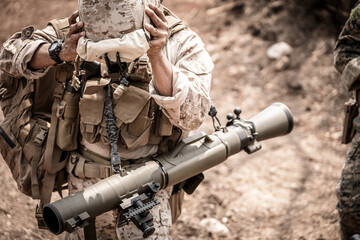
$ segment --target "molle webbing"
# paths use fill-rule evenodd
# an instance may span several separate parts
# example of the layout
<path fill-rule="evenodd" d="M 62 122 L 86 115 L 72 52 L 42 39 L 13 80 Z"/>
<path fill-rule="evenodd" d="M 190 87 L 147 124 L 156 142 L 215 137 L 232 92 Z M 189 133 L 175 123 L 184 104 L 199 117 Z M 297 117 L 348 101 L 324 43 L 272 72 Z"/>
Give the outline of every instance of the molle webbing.
<path fill-rule="evenodd" d="M 44 160 L 44 154 L 45 148 L 50 149 L 51 144 L 45 144 L 52 135 L 50 129 L 49 117 L 51 114 L 51 109 L 48 105 L 47 100 L 53 101 L 53 93 L 61 100 L 63 89 L 62 84 L 55 80 L 66 81 L 67 74 L 61 74 L 62 67 L 59 65 L 54 67 L 43 77 L 37 80 L 31 79 L 27 80 L 22 78 L 17 78 L 1 75 L 2 85 L 6 90 L 5 94 L 1 97 L 1 106 L 7 111 L 4 111 L 4 120 L 1 124 L 4 133 L 9 139 L 5 138 L 4 144 L 1 142 L 0 150 L 6 162 L 11 170 L 20 190 L 25 194 L 35 199 L 39 199 L 43 202 L 49 201 L 52 192 L 54 188 L 54 182 L 51 184 L 44 175 L 47 175 L 44 170 L 45 165 Z M 47 164 L 51 166 L 56 166 L 56 168 L 48 168 L 53 175 L 52 177 L 55 182 L 55 174 L 65 167 L 65 162 L 60 165 Z M 52 153 L 46 158 L 53 162 L 56 157 Z M 50 185 L 50 189 L 46 189 L 46 184 Z M 54 91 L 56 83 L 58 90 Z M 59 159 L 61 154 L 58 150 Z"/>

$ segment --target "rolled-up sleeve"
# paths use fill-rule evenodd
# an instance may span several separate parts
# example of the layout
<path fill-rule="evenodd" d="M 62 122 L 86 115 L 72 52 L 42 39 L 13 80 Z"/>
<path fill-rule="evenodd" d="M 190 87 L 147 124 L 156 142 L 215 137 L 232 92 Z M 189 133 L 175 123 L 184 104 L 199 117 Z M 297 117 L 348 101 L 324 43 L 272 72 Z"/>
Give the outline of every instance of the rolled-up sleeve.
<path fill-rule="evenodd" d="M 24 28 L 21 32 L 16 33 L 5 42 L 2 47 L 0 53 L 0 69 L 5 72 L 15 77 L 24 77 L 28 79 L 37 79 L 45 75 L 49 68 L 37 70 L 30 69 L 28 65 L 36 51 L 42 44 L 48 43 L 56 39 L 56 35 L 55 31 L 51 25 L 48 25 L 45 29 L 41 30 L 35 30 L 31 27 Z"/>
<path fill-rule="evenodd" d="M 214 66 L 210 57 L 205 49 L 202 41 L 195 33 L 189 30 L 184 30 L 171 37 L 163 50 L 172 65 L 173 74 L 172 78 L 173 86 L 173 92 L 172 96 L 160 96 L 157 92 L 152 81 L 150 85 L 150 93 L 159 106 L 162 107 L 164 113 L 169 119 L 172 124 L 184 130 L 188 131 L 196 129 L 202 124 L 210 107 L 210 97 L 211 75 Z"/>

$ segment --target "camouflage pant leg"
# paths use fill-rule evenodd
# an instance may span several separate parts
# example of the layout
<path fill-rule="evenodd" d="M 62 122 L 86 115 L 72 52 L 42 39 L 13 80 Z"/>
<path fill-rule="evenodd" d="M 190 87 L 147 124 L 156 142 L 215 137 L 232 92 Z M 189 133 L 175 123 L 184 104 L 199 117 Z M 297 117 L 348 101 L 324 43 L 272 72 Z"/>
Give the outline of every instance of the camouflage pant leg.
<path fill-rule="evenodd" d="M 343 167 L 341 177 L 338 183 L 337 188 L 337 193 L 338 201 L 337 208 L 339 212 L 340 218 L 340 225 L 342 238 L 343 240 L 348 239 L 355 233 L 360 233 L 360 135 L 358 132 L 353 139 L 352 144 L 350 148 L 348 153 L 348 157 Z"/>
<path fill-rule="evenodd" d="M 155 198 L 159 200 L 161 203 L 149 211 L 152 213 L 154 219 L 153 219 L 155 230 L 155 232 L 149 237 L 145 239 L 149 240 L 169 240 L 171 239 L 169 235 L 170 228 L 172 224 L 170 205 L 169 204 L 170 189 L 160 190 L 156 195 Z M 119 239 L 124 240 L 132 240 L 143 239 L 141 231 L 132 223 L 130 224 L 116 229 Z"/>
<path fill-rule="evenodd" d="M 116 219 L 117 211 L 110 211 L 105 213 L 104 213 L 96 218 L 96 232 L 98 240 L 112 240 L 117 239 L 115 228 L 116 224 Z M 79 191 L 94 184 L 101 179 L 95 179 L 83 180 L 76 177 L 71 174 L 69 174 L 68 182 L 69 194 L 71 194 Z M 65 240 L 84 240 L 84 233 L 83 228 L 76 228 L 75 232 L 71 233 L 72 234 L 66 233 L 65 236 Z"/>

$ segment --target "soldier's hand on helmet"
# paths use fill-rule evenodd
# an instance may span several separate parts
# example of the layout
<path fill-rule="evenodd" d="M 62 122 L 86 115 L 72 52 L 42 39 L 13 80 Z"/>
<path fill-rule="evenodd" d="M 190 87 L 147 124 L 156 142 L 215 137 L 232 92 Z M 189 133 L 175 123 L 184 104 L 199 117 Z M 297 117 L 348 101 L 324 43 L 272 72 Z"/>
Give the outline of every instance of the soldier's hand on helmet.
<path fill-rule="evenodd" d="M 76 51 L 78 40 L 83 36 L 85 36 L 85 32 L 83 30 L 82 32 L 83 22 L 76 22 L 76 20 L 79 15 L 78 11 L 75 11 L 69 19 L 70 29 L 66 37 L 62 46 L 62 49 L 59 54 L 60 59 L 64 61 L 71 61 L 75 59 L 77 55 Z"/>
<path fill-rule="evenodd" d="M 154 25 L 146 24 L 145 25 L 146 30 L 151 34 L 152 38 L 149 42 L 150 49 L 147 52 L 149 56 L 153 55 L 151 56 L 157 55 L 161 53 L 161 50 L 165 45 L 168 39 L 168 26 L 167 21 L 163 12 L 158 8 L 154 5 L 150 3 L 149 6 L 151 8 L 146 8 L 146 13 L 150 18 L 152 21 Z"/>

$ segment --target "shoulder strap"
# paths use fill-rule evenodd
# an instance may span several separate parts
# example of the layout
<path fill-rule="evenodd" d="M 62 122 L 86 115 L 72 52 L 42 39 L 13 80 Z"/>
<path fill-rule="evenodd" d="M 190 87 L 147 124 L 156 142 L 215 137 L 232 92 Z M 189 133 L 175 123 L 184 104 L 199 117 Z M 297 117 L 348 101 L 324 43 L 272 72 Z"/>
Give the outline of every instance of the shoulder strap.
<path fill-rule="evenodd" d="M 171 36 L 176 33 L 180 31 L 185 29 L 189 29 L 189 28 L 184 21 L 183 21 L 167 8 L 164 6 L 163 6 L 166 19 L 168 21 L 169 35 Z"/>
<path fill-rule="evenodd" d="M 38 227 L 41 229 L 47 229 L 43 219 L 43 206 L 51 202 L 51 196 L 54 188 L 56 184 L 57 173 L 65 167 L 67 162 L 62 160 L 62 152 L 60 148 L 56 145 L 55 140 L 57 125 L 58 121 L 56 114 L 58 105 L 63 97 L 64 91 L 63 86 L 67 79 L 67 75 L 69 71 L 66 64 L 56 65 L 55 75 L 53 81 L 56 81 L 56 86 L 54 90 L 54 101 L 53 101 L 51 118 L 50 127 L 48 133 L 44 155 L 44 165 L 45 173 L 42 185 L 41 193 L 40 202 L 36 209 L 36 217 L 38 221 Z M 61 191 L 61 186 L 56 186 L 58 191 Z M 63 180 L 57 179 L 59 183 Z"/>
<path fill-rule="evenodd" d="M 70 27 L 69 21 L 68 18 L 64 18 L 60 19 L 55 19 L 49 22 L 48 25 L 50 25 L 55 29 L 57 36 L 58 39 L 65 39 L 65 37 L 69 31 Z"/>

